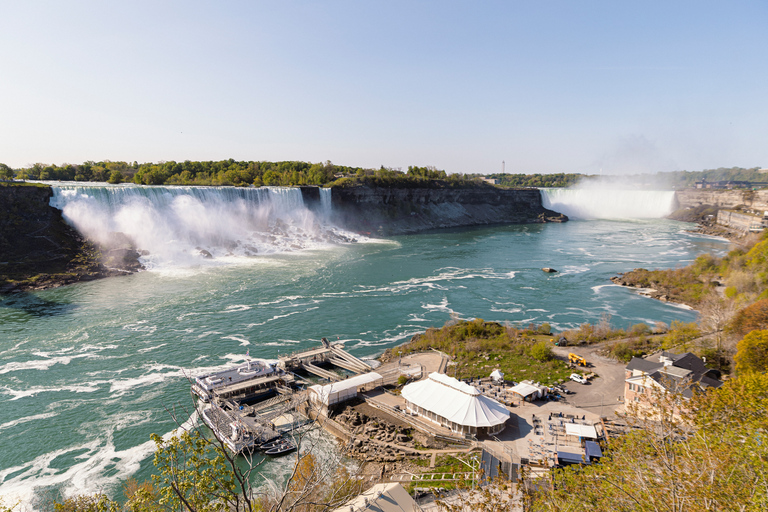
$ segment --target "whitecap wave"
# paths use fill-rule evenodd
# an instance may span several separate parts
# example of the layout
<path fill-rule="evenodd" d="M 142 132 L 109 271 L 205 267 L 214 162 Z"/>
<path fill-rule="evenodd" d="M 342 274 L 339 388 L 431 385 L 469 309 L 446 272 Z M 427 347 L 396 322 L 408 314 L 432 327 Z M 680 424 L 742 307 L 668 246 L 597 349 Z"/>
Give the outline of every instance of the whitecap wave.
<path fill-rule="evenodd" d="M 10 401 L 18 400 L 23 398 L 35 396 L 42 393 L 70 392 L 75 393 L 91 393 L 99 390 L 99 385 L 95 383 L 93 384 L 72 385 L 52 386 L 35 386 L 17 390 L 11 388 L 7 386 L 0 387 L 3 393 L 11 396 Z"/>
<path fill-rule="evenodd" d="M 225 336 L 221 338 L 225 340 L 230 340 L 239 342 L 241 346 L 245 346 L 250 345 L 250 341 L 243 337 L 239 335 L 228 335 L 230 336 Z"/>
<path fill-rule="evenodd" d="M 163 343 L 158 345 L 141 349 L 138 350 L 139 353 L 144 353 L 152 351 L 158 349 L 167 345 L 167 343 Z"/>
<path fill-rule="evenodd" d="M 59 414 L 54 412 L 49 412 L 25 417 L 14 420 L 1 424 L 0 425 L 0 431 L 10 428 L 14 427 L 21 424 L 33 421 L 51 418 L 56 416 Z"/>
<path fill-rule="evenodd" d="M 252 306 L 247 305 L 243 305 L 237 304 L 239 305 L 233 305 L 227 306 L 227 308 L 223 311 L 224 313 L 237 312 L 246 311 L 252 309 Z"/>

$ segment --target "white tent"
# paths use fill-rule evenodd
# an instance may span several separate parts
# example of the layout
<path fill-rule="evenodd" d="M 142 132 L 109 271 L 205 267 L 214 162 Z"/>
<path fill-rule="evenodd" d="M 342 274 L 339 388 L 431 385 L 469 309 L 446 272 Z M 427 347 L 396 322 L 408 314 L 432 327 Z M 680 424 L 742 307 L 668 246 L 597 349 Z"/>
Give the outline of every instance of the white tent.
<path fill-rule="evenodd" d="M 408 408 L 436 422 L 448 426 L 455 431 L 476 432 L 476 428 L 489 428 L 494 431 L 498 431 L 510 416 L 510 412 L 499 402 L 483 395 L 475 388 L 445 374 L 431 373 L 427 379 L 408 384 L 402 389 L 402 396 L 408 403 Z"/>
<path fill-rule="evenodd" d="M 490 375 L 491 378 L 495 381 L 502 381 L 504 378 L 504 373 L 502 373 L 499 369 L 495 369 Z"/>
<path fill-rule="evenodd" d="M 509 389 L 511 392 L 520 395 L 524 399 L 528 398 L 530 395 L 533 399 L 537 399 L 541 397 L 543 393 L 542 388 L 526 382 L 522 382 Z"/>
<path fill-rule="evenodd" d="M 569 423 L 565 423 L 565 429 L 566 435 L 570 435 L 582 438 L 587 438 L 594 439 L 598 438 L 595 427 L 591 425 L 585 425 Z"/>
<path fill-rule="evenodd" d="M 313 394 L 312 401 L 320 402 L 327 406 L 348 400 L 356 396 L 359 388 L 368 384 L 378 381 L 382 381 L 382 376 L 375 372 L 370 372 L 326 385 L 314 385 L 309 388 Z"/>

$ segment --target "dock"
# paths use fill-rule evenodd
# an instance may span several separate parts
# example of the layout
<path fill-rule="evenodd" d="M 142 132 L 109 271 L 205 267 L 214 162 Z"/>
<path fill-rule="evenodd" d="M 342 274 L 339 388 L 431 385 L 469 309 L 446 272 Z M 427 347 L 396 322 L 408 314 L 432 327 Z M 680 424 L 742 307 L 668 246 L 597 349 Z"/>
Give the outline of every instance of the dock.
<path fill-rule="evenodd" d="M 344 343 L 331 343 L 324 337 L 322 340 L 323 346 L 317 348 L 279 356 L 278 366 L 285 371 L 292 371 L 301 370 L 332 382 L 343 379 L 340 375 L 334 372 L 320 367 L 317 363 L 327 363 L 351 372 L 356 375 L 369 372 L 372 368 L 368 364 L 344 350 Z"/>
<path fill-rule="evenodd" d="M 259 449 L 263 445 L 281 437 L 285 433 L 296 427 L 295 422 L 286 428 L 277 428 L 274 423 L 279 417 L 298 411 L 308 401 L 309 393 L 300 386 L 311 384 L 293 373 L 299 369 L 331 382 L 341 381 L 344 377 L 340 374 L 319 366 L 329 364 L 357 375 L 371 371 L 370 365 L 345 351 L 342 343 L 332 344 L 324 337 L 321 347 L 280 356 L 276 367 L 261 366 L 259 372 L 251 371 L 251 362 L 213 375 L 203 376 L 196 380 L 207 378 L 208 387 L 205 393 L 200 393 L 199 382 L 197 388 L 198 396 L 211 404 L 202 410 L 202 416 L 205 422 L 214 432 L 219 440 L 235 453 L 249 452 Z"/>

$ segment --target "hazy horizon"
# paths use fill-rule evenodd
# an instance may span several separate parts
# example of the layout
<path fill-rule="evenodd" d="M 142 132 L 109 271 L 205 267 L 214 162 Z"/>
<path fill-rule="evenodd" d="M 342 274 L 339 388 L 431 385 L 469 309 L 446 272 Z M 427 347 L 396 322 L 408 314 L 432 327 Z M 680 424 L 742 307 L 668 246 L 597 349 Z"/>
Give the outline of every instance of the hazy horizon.
<path fill-rule="evenodd" d="M 63 3 L 45 0 L 37 2 L 6 2 L 0 11 L 5 24 L 0 34 L 0 161 L 18 169 L 39 162 L 58 164 L 108 160 L 150 162 L 195 160 L 326 161 L 363 168 L 433 166 L 451 173 L 499 173 L 520 174 L 569 173 L 619 175 L 768 165 L 768 147 L 764 143 L 768 100 L 763 85 L 768 77 L 768 50 L 761 37 L 768 20 L 768 4 L 753 1 L 620 4 L 613 2 L 433 2 L 229 2 L 223 4 L 195 1 L 108 3 L 86 0 Z"/>

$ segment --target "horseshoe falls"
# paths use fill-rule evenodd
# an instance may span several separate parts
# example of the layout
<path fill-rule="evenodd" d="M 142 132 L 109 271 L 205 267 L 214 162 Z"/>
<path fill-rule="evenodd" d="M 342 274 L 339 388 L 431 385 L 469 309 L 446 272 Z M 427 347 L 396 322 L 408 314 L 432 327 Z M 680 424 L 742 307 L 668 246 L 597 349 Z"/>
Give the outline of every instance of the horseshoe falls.
<path fill-rule="evenodd" d="M 560 188 L 556 189 L 541 189 L 543 207 L 562 213 L 573 219 L 658 219 L 669 215 L 674 210 L 674 191 L 627 190 L 613 189 L 583 188 Z"/>
<path fill-rule="evenodd" d="M 274 358 L 279 354 L 316 346 L 322 337 L 342 342 L 356 356 L 370 356 L 402 343 L 430 326 L 441 327 L 454 315 L 516 324 L 548 322 L 557 331 L 609 316 L 617 328 L 643 322 L 695 321 L 696 311 L 650 299 L 611 283 L 609 277 L 637 267 L 670 268 L 686 265 L 702 252 L 725 253 L 727 242 L 686 232 L 690 225 L 660 218 L 671 200 L 668 193 L 627 192 L 619 202 L 613 190 L 606 196 L 577 191 L 544 191 L 545 205 L 575 218 L 568 223 L 516 225 L 447 230 L 381 239 L 360 238 L 331 223 L 330 195 L 307 205 L 297 189 L 259 189 L 109 186 L 59 184 L 52 202 L 72 225 L 95 240 L 120 231 L 142 251 L 148 271 L 38 292 L 0 296 L 0 494 L 8 503 L 20 499 L 31 508 L 39 507 L 41 497 L 101 492 L 118 497 L 126 479 L 148 480 L 153 473 L 151 433 L 166 434 L 179 422 L 193 421 L 188 377 L 243 361 L 247 351 L 251 357 Z M 283 467 L 279 461 L 267 463 L 262 470 L 279 476 Z M 541 267 L 554 267 L 559 273 L 545 274 Z"/>

